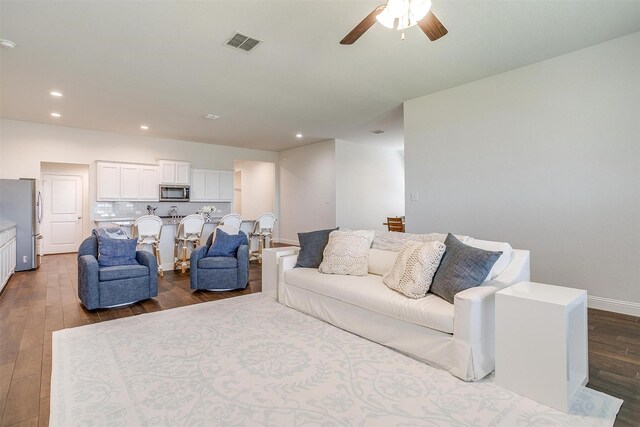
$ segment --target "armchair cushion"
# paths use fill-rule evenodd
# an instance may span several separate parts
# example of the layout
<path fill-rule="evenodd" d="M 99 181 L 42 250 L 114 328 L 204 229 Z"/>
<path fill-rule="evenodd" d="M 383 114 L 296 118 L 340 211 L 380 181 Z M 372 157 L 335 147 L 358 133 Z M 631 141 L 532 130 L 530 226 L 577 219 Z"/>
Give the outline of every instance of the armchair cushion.
<path fill-rule="evenodd" d="M 215 239 L 208 251 L 207 257 L 235 257 L 238 249 L 241 245 L 246 245 L 248 242 L 246 234 L 240 230 L 237 235 L 232 235 L 227 233 L 221 229 L 217 229 Z"/>
<path fill-rule="evenodd" d="M 211 269 L 232 268 L 233 269 L 237 268 L 238 262 L 237 258 L 231 257 L 206 257 L 198 260 L 197 265 L 198 268 Z"/>
<path fill-rule="evenodd" d="M 148 276 L 149 274 L 149 268 L 138 264 L 134 265 L 120 265 L 116 266 L 100 267 L 99 272 L 99 282 L 108 281 Z"/>
<path fill-rule="evenodd" d="M 98 262 L 101 267 L 115 266 L 136 265 L 136 254 L 137 238 L 131 239 L 114 239 L 102 235 L 98 235 Z"/>

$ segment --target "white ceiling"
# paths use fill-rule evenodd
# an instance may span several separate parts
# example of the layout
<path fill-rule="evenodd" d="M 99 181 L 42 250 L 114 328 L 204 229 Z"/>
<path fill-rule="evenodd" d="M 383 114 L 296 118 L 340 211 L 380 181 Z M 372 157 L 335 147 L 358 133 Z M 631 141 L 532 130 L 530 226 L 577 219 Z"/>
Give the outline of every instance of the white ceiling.
<path fill-rule="evenodd" d="M 271 150 L 278 150 L 330 138 L 402 146 L 402 101 L 513 69 L 640 30 L 640 1 L 564 1 L 470 1 L 434 0 L 433 10 L 450 32 L 437 42 L 430 42 L 417 27 L 407 30 L 404 42 L 398 33 L 377 24 L 352 46 L 341 46 L 337 42 L 383 0 L 365 1 L 165 1 L 0 1 L 0 38 L 10 39 L 18 45 L 14 50 L 0 49 L 0 116 L 8 118 L 76 127 Z M 223 46 L 223 42 L 236 30 L 265 41 L 247 55 Z M 64 92 L 64 98 L 54 99 L 47 93 L 55 88 Z M 208 112 L 223 116 L 215 122 L 201 118 Z M 51 110 L 63 113 L 60 119 L 50 117 Z M 369 133 L 373 129 L 384 129 L 382 136 Z M 147 132 L 138 129 L 143 122 L 151 127 Z M 297 131 L 306 135 L 300 141 L 294 137 Z"/>

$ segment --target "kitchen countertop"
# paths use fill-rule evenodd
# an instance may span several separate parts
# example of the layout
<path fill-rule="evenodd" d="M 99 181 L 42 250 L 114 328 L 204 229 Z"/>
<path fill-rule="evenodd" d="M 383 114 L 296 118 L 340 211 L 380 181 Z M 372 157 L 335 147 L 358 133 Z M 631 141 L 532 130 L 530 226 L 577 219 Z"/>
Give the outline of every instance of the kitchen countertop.
<path fill-rule="evenodd" d="M 16 224 L 12 222 L 6 221 L 0 221 L 0 232 L 2 232 L 12 228 L 16 226 Z"/>
<path fill-rule="evenodd" d="M 102 223 L 114 223 L 121 226 L 132 226 L 137 218 L 133 217 L 115 217 L 111 218 L 98 218 L 93 220 L 98 226 Z M 181 219 L 187 215 L 178 215 L 175 220 L 170 216 L 158 216 L 163 219 L 163 225 L 167 225 L 172 226 L 178 225 Z M 212 217 L 211 221 L 205 221 L 205 224 L 211 224 L 218 225 L 222 216 L 216 216 Z M 253 222 L 256 220 L 242 220 L 243 223 L 249 222 Z"/>

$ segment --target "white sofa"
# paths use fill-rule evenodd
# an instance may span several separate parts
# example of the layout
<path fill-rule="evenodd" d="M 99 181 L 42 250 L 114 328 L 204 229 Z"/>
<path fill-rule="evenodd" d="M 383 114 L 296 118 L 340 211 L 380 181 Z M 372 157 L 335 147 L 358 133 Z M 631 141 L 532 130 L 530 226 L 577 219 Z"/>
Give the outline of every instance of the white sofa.
<path fill-rule="evenodd" d="M 431 293 L 420 299 L 410 299 L 386 287 L 382 280 L 382 274 L 390 269 L 398 252 L 370 248 L 369 259 L 369 274 L 365 276 L 350 276 L 323 274 L 316 269 L 306 268 L 294 268 L 298 254 L 286 255 L 279 258 L 279 264 L 276 299 L 281 303 L 373 341 L 395 349 L 427 363 L 445 370 L 466 381 L 479 380 L 494 370 L 494 293 L 509 285 L 528 280 L 530 273 L 530 256 L 527 250 L 511 250 L 508 244 L 510 255 L 502 262 L 507 266 L 492 279 L 475 288 L 468 289 L 455 295 L 454 305 Z M 483 242 L 489 244 L 496 243 L 471 239 L 481 246 Z"/>

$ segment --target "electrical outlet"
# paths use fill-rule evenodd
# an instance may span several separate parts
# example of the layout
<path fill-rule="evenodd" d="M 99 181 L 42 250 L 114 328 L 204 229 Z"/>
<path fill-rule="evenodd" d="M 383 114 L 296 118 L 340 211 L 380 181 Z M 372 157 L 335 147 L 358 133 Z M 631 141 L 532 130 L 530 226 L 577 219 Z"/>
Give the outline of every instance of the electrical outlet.
<path fill-rule="evenodd" d="M 416 193 L 410 193 L 410 200 L 413 201 L 418 201 L 419 199 L 419 195 L 416 191 Z"/>
<path fill-rule="evenodd" d="M 27 263 L 28 261 L 28 256 L 23 256 L 23 263 Z"/>
<path fill-rule="evenodd" d="M 141 215 L 141 211 L 135 211 L 135 214 L 139 215 L 140 213 Z"/>

